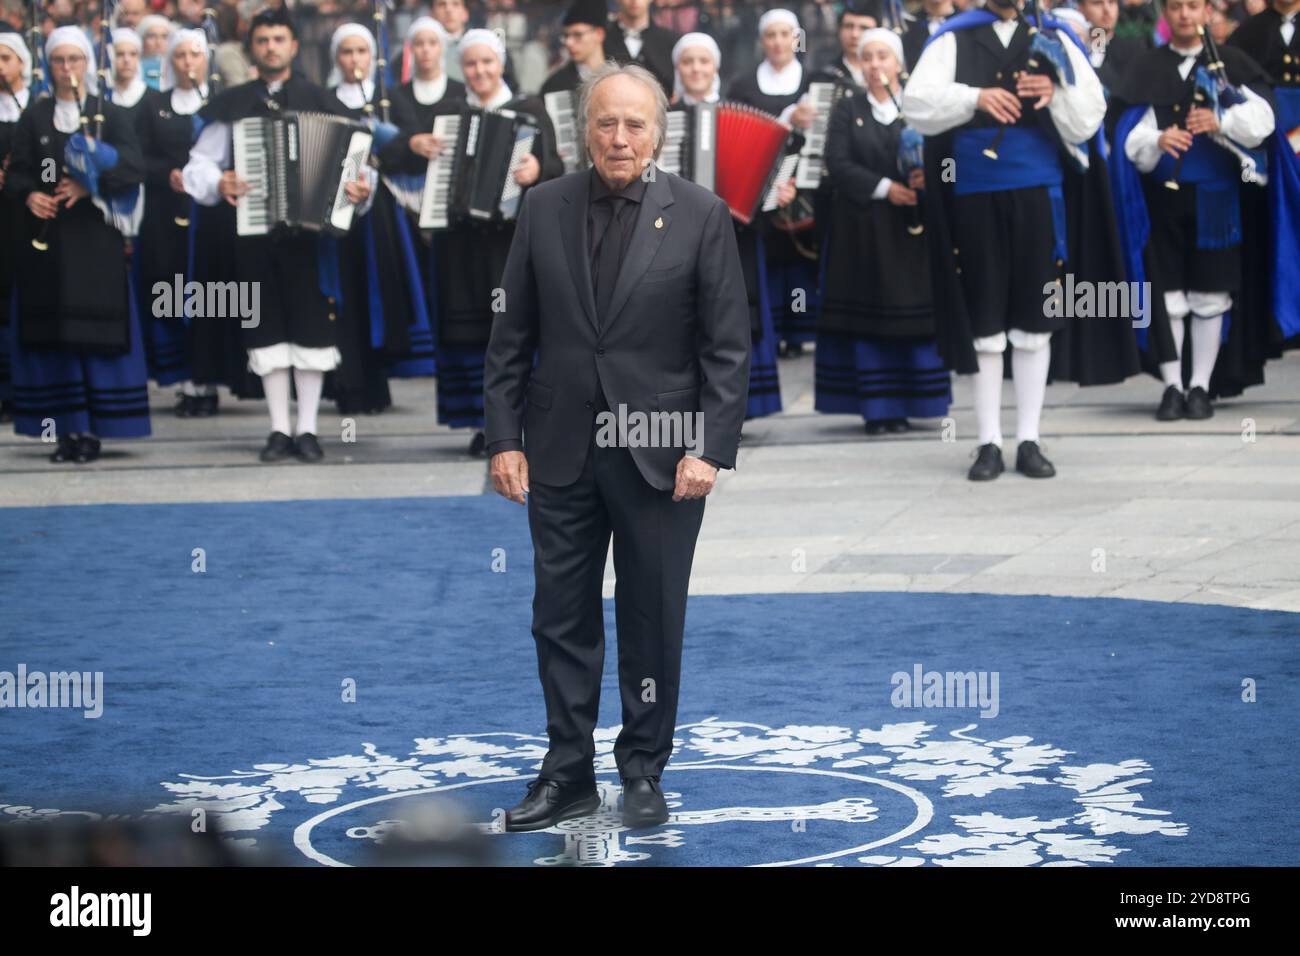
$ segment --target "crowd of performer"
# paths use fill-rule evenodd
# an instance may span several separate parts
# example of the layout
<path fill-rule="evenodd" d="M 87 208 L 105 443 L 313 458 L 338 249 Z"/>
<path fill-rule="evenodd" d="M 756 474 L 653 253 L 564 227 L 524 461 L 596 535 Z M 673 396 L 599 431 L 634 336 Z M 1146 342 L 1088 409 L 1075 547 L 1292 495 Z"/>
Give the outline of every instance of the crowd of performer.
<path fill-rule="evenodd" d="M 819 185 L 773 182 L 774 210 L 734 224 L 749 298 L 753 347 L 748 417 L 781 412 L 780 361 L 813 347 L 817 411 L 861 416 L 867 434 L 899 433 L 949 414 L 953 372 L 969 380 L 978 433 L 970 480 L 990 480 L 1002 473 L 1001 399 L 1009 375 L 1016 405 L 1015 470 L 1034 478 L 1056 474 L 1040 443 L 1040 421 L 1049 380 L 1106 386 L 1144 372 L 1157 378 L 1152 405 L 1159 421 L 1210 418 L 1215 400 L 1263 383 L 1265 363 L 1300 342 L 1300 0 L 1275 0 L 1217 45 L 1206 0 L 1164 0 L 1162 19 L 1142 33 L 1117 36 L 1118 0 L 1085 0 L 1051 9 L 1009 0 L 959 10 L 950 0 L 925 0 L 913 17 L 895 0 L 845 2 L 838 16 L 839 56 L 809 64 L 798 15 L 778 7 L 757 21 L 763 58 L 755 70 L 729 75 L 717 38 L 699 31 L 678 35 L 650 22 L 646 0 L 576 0 L 562 16 L 567 62 L 532 96 L 517 88 L 500 34 L 466 26 L 464 2 L 442 0 L 389 38 L 381 2 L 371 23 L 345 23 L 332 34 L 328 87 L 314 85 L 292 69 L 299 42 L 293 17 L 278 5 L 253 16 L 244 43 L 253 78 L 227 83 L 214 52 L 215 24 L 146 17 L 93 38 L 79 25 L 0 34 L 0 409 L 19 434 L 53 443 L 51 462 L 92 462 L 102 441 L 149 435 L 148 382 L 177 388 L 177 417 L 218 415 L 218 388 L 265 403 L 271 427 L 260 460 L 320 461 L 319 404 L 329 399 L 343 416 L 383 412 L 392 378 L 435 377 L 437 422 L 466 431 L 469 455 L 483 455 L 483 362 L 514 224 L 510 218 L 457 219 L 438 229 L 420 228 L 419 186 L 432 160 L 457 146 L 435 135 L 435 120 L 472 108 L 525 115 L 538 133 L 510 174 L 520 191 L 563 174 L 574 162 L 542 96 L 574 90 L 608 58 L 640 62 L 662 82 L 676 111 L 727 100 L 763 111 L 791 127 L 793 145 L 821 141 Z M 237 236 L 236 212 L 250 188 L 234 170 L 232 128 L 241 120 L 297 111 L 349 116 L 376 131 L 371 161 L 341 188 L 354 213 L 345 236 L 296 229 Z M 158 288 L 189 282 L 254 284 L 260 289 L 258 321 L 158 308 Z M 1075 290 L 1115 289 L 1134 289 L 1121 314 L 1076 307 Z"/>

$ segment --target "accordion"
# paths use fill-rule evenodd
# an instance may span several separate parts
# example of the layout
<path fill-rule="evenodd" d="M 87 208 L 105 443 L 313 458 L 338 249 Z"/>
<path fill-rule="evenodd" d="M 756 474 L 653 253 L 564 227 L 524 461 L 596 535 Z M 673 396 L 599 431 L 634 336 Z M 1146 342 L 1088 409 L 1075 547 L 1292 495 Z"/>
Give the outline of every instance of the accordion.
<path fill-rule="evenodd" d="M 722 102 L 714 104 L 705 103 L 670 113 L 659 165 L 665 170 L 709 188 L 726 201 L 733 217 L 748 226 L 760 212 L 769 212 L 777 208 L 777 187 L 794 176 L 799 159 L 790 128 L 766 112 L 741 104 Z"/>
<path fill-rule="evenodd" d="M 350 230 L 355 207 L 346 199 L 345 183 L 356 180 L 368 160 L 373 136 L 366 126 L 342 117 L 322 113 L 289 111 L 274 117 L 248 117 L 233 123 L 233 157 L 236 174 L 251 187 L 236 206 L 236 231 L 239 236 L 265 235 L 278 226 L 341 235 Z"/>
<path fill-rule="evenodd" d="M 545 108 L 554 128 L 556 136 L 557 151 L 563 163 L 565 174 L 586 168 L 591 164 L 586 152 L 584 132 L 578 129 L 577 114 L 578 95 L 576 91 L 557 91 L 543 95 Z"/>
<path fill-rule="evenodd" d="M 531 116 L 507 110 L 487 111 L 469 107 L 459 113 L 436 116 L 433 132 L 444 144 L 443 150 L 429 162 L 419 210 L 420 229 L 442 229 L 462 220 L 495 221 L 512 221 L 517 218 L 523 188 L 515 180 L 515 171 L 530 152 L 540 130 Z"/>
<path fill-rule="evenodd" d="M 817 111 L 799 155 L 799 159 L 795 179 L 797 188 L 801 190 L 815 190 L 819 188 L 825 174 L 824 159 L 831 114 L 835 104 L 851 90 L 846 84 L 832 82 L 814 82 L 809 85 L 807 96 Z"/>

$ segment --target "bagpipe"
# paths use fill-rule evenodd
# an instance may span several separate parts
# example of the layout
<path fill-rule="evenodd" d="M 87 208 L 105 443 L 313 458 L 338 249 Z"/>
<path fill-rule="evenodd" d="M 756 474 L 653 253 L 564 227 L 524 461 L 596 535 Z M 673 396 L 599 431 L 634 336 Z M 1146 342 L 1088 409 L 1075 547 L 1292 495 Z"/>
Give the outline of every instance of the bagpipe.
<path fill-rule="evenodd" d="M 907 180 L 913 171 L 924 168 L 924 138 L 922 134 L 907 123 L 898 100 L 892 89 L 886 84 L 885 88 L 898 113 L 902 123 L 897 151 L 897 165 L 899 173 Z M 907 230 L 910 235 L 921 235 L 925 230 L 919 205 L 907 207 Z"/>
<path fill-rule="evenodd" d="M 1192 85 L 1183 115 L 1187 115 L 1194 108 L 1210 109 L 1220 121 L 1224 110 L 1246 102 L 1246 96 L 1228 81 L 1226 69 L 1211 31 L 1202 25 L 1196 28 L 1202 45 L 1196 61 Z M 1245 180 L 1261 185 L 1267 185 L 1266 161 L 1264 152 L 1257 150 L 1249 150 L 1236 143 L 1221 132 L 1209 133 L 1210 140 L 1232 154 L 1250 173 Z M 1164 183 L 1165 188 L 1176 191 L 1180 189 L 1179 179 L 1186 150 L 1175 159 L 1172 175 Z"/>
<path fill-rule="evenodd" d="M 40 0 L 29 0 L 28 8 L 31 22 L 27 40 L 32 64 L 31 101 L 49 92 L 48 71 L 44 50 L 44 37 L 41 27 Z"/>

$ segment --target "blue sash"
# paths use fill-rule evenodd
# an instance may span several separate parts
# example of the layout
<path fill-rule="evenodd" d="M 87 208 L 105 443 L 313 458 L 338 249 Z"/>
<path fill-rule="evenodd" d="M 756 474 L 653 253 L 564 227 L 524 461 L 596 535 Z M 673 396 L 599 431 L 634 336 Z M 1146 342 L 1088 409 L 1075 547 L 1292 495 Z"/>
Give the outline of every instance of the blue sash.
<path fill-rule="evenodd" d="M 1241 215 L 1239 189 L 1241 182 L 1241 167 L 1237 159 L 1225 149 L 1203 136 L 1193 138 L 1193 145 L 1184 155 L 1177 179 L 1179 183 L 1194 185 L 1196 193 L 1197 235 L 1197 249 L 1226 249 L 1241 243 Z M 1172 178 L 1178 161 L 1163 152 L 1157 164 L 1149 175 L 1162 184 Z"/>
<path fill-rule="evenodd" d="M 999 127 L 958 129 L 954 137 L 954 156 L 957 173 L 954 184 L 956 196 L 1037 187 L 1046 187 L 1051 203 L 1055 247 L 1054 257 L 1061 260 L 1068 259 L 1065 204 L 1062 186 L 1064 174 L 1055 142 L 1040 130 L 1005 126 L 997 160 L 990 159 L 982 152 L 997 136 Z"/>

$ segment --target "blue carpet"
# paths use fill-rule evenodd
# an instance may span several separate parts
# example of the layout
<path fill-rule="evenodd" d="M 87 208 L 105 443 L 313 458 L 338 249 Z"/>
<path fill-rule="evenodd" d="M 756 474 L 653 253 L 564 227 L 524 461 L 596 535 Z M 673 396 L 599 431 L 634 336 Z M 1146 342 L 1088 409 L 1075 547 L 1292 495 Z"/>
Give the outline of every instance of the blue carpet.
<path fill-rule="evenodd" d="M 690 600 L 677 748 L 664 780 L 675 817 L 655 831 L 622 832 L 612 811 L 541 834 L 491 836 L 504 862 L 675 865 L 799 862 L 844 865 L 1278 865 L 1300 861 L 1300 838 L 1290 821 L 1296 789 L 1295 735 L 1300 709 L 1294 614 L 1148 602 L 945 594 L 840 593 L 701 597 Z M 105 706 L 98 720 L 69 709 L 0 710 L 0 819 L 107 809 L 139 814 L 203 807 L 237 838 L 302 862 L 361 862 L 405 801 L 445 793 L 485 822 L 518 799 L 544 753 L 544 713 L 529 630 L 532 556 L 523 509 L 478 498 L 13 509 L 0 511 L 0 671 L 104 671 Z M 998 714 L 984 718 L 972 707 L 894 707 L 891 674 L 925 670 L 998 672 Z M 618 796 L 610 749 L 619 723 L 611 601 L 607 603 L 609 646 L 598 741 L 600 781 L 611 810 Z M 1257 681 L 1258 703 L 1241 700 L 1246 678 Z M 191 571 L 195 548 L 205 550 L 206 572 Z M 347 681 L 356 681 L 356 702 L 342 700 Z"/>

